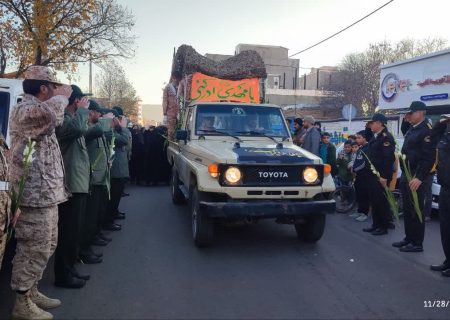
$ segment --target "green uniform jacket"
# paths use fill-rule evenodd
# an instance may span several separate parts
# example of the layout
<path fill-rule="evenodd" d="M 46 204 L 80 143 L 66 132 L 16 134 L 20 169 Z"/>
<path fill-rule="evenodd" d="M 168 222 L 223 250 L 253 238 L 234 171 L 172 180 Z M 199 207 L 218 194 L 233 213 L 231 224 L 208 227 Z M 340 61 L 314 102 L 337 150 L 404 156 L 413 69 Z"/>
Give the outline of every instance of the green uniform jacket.
<path fill-rule="evenodd" d="M 115 139 L 114 149 L 115 153 L 113 159 L 111 170 L 111 178 L 128 178 L 129 176 L 128 154 L 128 150 L 131 137 L 131 132 L 126 128 L 116 127 L 114 131 Z"/>
<path fill-rule="evenodd" d="M 90 163 L 84 136 L 88 128 L 88 120 L 89 110 L 82 108 L 80 108 L 73 114 L 66 109 L 64 113 L 64 120 L 62 126 L 56 128 L 56 134 L 60 147 L 64 163 L 65 171 L 65 182 L 68 189 L 71 193 L 89 193 L 90 169 Z"/>
<path fill-rule="evenodd" d="M 105 133 L 111 132 L 111 119 L 99 119 L 98 123 L 89 126 L 89 128 L 85 135 L 85 138 L 89 156 L 91 167 L 91 185 L 98 185 L 107 186 L 109 191 L 109 178 L 110 170 L 108 162 L 109 160 L 109 149 L 106 140 Z"/>

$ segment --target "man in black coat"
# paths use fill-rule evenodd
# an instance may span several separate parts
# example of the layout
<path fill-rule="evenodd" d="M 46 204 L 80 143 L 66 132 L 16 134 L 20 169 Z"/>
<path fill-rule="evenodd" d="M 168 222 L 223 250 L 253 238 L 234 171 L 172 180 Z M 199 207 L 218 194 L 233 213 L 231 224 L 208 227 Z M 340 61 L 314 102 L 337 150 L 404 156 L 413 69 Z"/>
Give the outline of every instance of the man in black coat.
<path fill-rule="evenodd" d="M 388 185 L 390 180 L 392 179 L 395 159 L 395 140 L 386 127 L 387 123 L 387 119 L 382 113 L 375 113 L 371 122 L 371 129 L 374 135 L 369 144 L 366 155 L 371 164 L 374 166 L 376 172 L 371 171 L 367 179 L 367 184 L 369 189 L 370 203 L 372 210 L 373 223 L 371 227 L 363 229 L 364 232 L 368 232 L 376 236 L 388 234 L 387 230 L 392 219 L 391 210 L 385 194 L 385 189 Z"/>
<path fill-rule="evenodd" d="M 440 122 L 436 123 L 432 130 L 433 139 L 438 142 L 437 146 L 438 152 L 438 169 L 437 173 L 438 177 L 438 182 L 441 186 L 439 198 L 440 229 L 441 235 L 441 241 L 446 260 L 442 264 L 430 266 L 431 270 L 442 272 L 442 276 L 450 277 L 450 117 L 446 115 L 442 117 Z"/>
<path fill-rule="evenodd" d="M 407 157 L 401 162 L 402 168 L 402 176 L 400 182 L 400 188 L 402 193 L 404 216 L 405 238 L 401 241 L 391 244 L 404 252 L 422 252 L 425 228 L 424 211 L 425 195 L 430 192 L 432 177 L 431 172 L 436 161 L 435 152 L 436 145 L 433 140 L 431 134 L 432 127 L 426 118 L 426 105 L 420 101 L 414 101 L 410 107 L 410 127 L 406 134 L 402 150 L 402 157 Z M 412 192 L 417 192 L 419 203 L 421 219 L 418 215 L 413 204 Z M 412 180 L 409 182 L 406 176 L 404 163 L 408 166 L 411 172 Z"/>

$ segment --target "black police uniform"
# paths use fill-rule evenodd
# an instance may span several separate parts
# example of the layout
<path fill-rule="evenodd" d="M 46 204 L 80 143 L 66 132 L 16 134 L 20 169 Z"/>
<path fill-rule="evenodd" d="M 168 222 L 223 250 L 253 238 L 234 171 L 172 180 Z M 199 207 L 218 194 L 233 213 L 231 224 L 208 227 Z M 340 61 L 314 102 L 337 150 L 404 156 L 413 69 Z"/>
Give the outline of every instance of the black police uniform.
<path fill-rule="evenodd" d="M 439 141 L 437 145 L 438 153 L 438 170 L 437 172 L 438 182 L 441 186 L 439 198 L 439 204 L 440 224 L 441 240 L 446 260 L 443 265 L 442 270 L 446 269 L 450 269 L 450 127 L 444 123 L 437 123 L 432 130 L 433 136 Z M 446 276 L 450 276 L 450 272 L 447 272 Z"/>
<path fill-rule="evenodd" d="M 367 183 L 371 176 L 370 166 L 365 158 L 365 154 L 368 153 L 369 144 L 368 143 L 362 146 L 361 146 L 357 153 L 355 161 L 354 160 L 353 171 L 356 175 L 354 183 L 358 206 L 357 213 L 362 213 L 368 215 L 370 210 L 370 190 Z"/>
<path fill-rule="evenodd" d="M 432 127 L 426 119 L 418 125 L 411 126 L 405 136 L 402 152 L 406 157 L 406 163 L 409 164 L 412 176 L 423 182 L 430 179 L 431 171 L 434 165 L 436 158 L 435 144 L 432 139 L 431 132 Z M 410 243 L 415 246 L 422 246 L 424 236 L 425 226 L 423 217 L 421 222 L 414 207 L 410 188 L 405 173 L 405 169 L 403 166 L 403 161 L 401 161 L 402 169 L 403 173 L 400 182 L 400 186 L 402 194 L 404 214 L 405 238 L 405 242 Z M 427 183 L 422 183 L 417 192 L 420 207 L 422 214 L 424 211 L 424 195 L 430 191 L 424 188 L 431 188 L 431 185 Z"/>
<path fill-rule="evenodd" d="M 380 133 L 373 137 L 369 144 L 367 152 L 367 156 L 370 161 L 383 179 L 385 179 L 389 182 L 392 178 L 394 169 L 395 157 L 395 142 L 393 137 L 385 127 Z M 380 182 L 378 177 L 372 172 L 368 177 L 368 183 L 370 199 L 370 204 L 372 209 L 373 223 L 372 228 L 366 229 L 364 231 L 371 231 L 378 235 L 385 234 L 392 219 L 392 213 L 383 187 Z"/>

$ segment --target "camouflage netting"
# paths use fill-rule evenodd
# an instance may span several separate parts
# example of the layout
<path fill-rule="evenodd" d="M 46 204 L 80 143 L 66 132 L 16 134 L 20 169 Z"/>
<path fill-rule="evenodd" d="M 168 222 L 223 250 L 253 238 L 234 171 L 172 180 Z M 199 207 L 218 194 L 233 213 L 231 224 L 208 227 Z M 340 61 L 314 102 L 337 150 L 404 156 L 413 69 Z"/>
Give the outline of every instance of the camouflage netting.
<path fill-rule="evenodd" d="M 179 71 L 183 76 L 190 75 L 195 72 L 200 72 L 206 75 L 229 80 L 237 80 L 256 77 L 259 78 L 266 78 L 267 76 L 266 70 L 264 62 L 260 56 L 256 51 L 244 51 L 237 55 L 223 61 L 217 62 L 203 56 L 196 52 L 193 47 L 186 45 L 181 45 L 178 49 L 174 58 L 174 62 L 172 68 L 173 71 Z"/>

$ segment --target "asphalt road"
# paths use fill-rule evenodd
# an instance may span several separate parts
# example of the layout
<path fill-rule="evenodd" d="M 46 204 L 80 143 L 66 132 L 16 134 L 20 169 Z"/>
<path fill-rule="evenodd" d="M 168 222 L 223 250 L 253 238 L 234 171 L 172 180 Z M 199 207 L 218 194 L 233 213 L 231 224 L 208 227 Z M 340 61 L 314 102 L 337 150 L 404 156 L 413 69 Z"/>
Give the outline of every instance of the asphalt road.
<path fill-rule="evenodd" d="M 130 186 L 131 197 L 123 198 L 121 209 L 127 213 L 127 218 L 123 223 L 123 231 L 112 234 L 114 240 L 103 250 L 105 257 L 101 265 L 81 265 L 78 269 L 91 274 L 92 278 L 83 290 L 58 289 L 52 285 L 52 269 L 48 269 L 40 287 L 42 291 L 63 301 L 63 305 L 52 312 L 56 318 L 72 319 L 76 318 L 139 319 L 159 318 L 172 319 L 243 319 L 337 318 L 344 319 L 397 319 L 450 318 L 450 308 L 424 308 L 424 301 L 450 300 L 450 280 L 428 270 L 429 264 L 441 262 L 443 255 L 439 239 L 438 221 L 427 223 L 425 253 L 404 254 L 391 247 L 391 242 L 402 238 L 402 227 L 384 237 L 374 237 L 360 231 L 368 223 L 360 223 L 340 214 L 329 215 L 325 234 L 321 241 L 314 245 L 298 242 L 293 226 L 279 225 L 268 221 L 254 226 L 234 228 L 219 227 L 215 246 L 205 249 L 196 249 L 191 240 L 190 220 L 186 207 L 172 206 L 168 187 L 139 188 Z M 8 277 L 4 270 L 0 279 L 0 318 L 7 318 L 12 307 L 12 296 L 7 284 Z"/>

